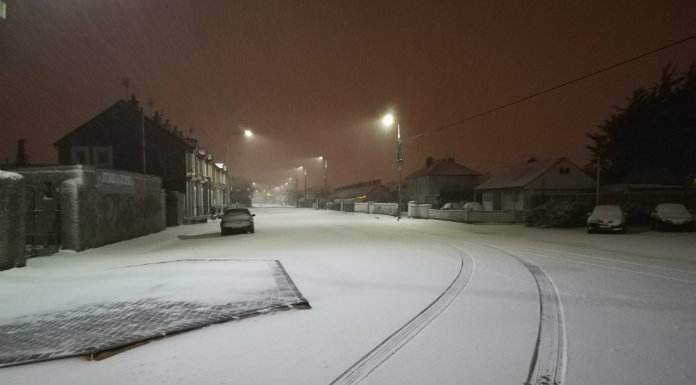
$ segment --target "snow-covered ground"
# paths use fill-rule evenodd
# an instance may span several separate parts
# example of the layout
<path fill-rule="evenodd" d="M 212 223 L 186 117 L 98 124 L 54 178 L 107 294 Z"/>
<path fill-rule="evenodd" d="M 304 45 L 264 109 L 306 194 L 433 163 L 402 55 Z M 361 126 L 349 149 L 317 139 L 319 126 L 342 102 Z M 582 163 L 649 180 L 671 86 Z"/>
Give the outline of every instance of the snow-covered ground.
<path fill-rule="evenodd" d="M 625 235 L 587 235 L 580 229 L 529 229 L 518 225 L 466 224 L 404 218 L 398 222 L 392 217 L 286 208 L 256 208 L 256 233 L 220 237 L 218 222 L 172 228 L 160 233 L 80 253 L 61 252 L 53 256 L 28 260 L 28 267 L 0 272 L 0 320 L 95 300 L 111 293 L 124 294 L 124 283 L 98 280 L 120 267 L 183 259 L 222 259 L 279 260 L 313 309 L 275 313 L 207 327 L 148 344 L 97 362 L 73 358 L 0 369 L 2 384 L 110 384 L 218 384 L 329 384 L 382 343 L 386 352 L 369 371 L 353 378 L 365 384 L 463 384 L 522 383 L 527 380 L 540 326 L 540 295 L 537 281 L 546 277 L 552 289 L 542 289 L 542 300 L 559 297 L 558 317 L 548 341 L 560 370 L 558 379 L 567 384 L 690 384 L 696 381 L 692 360 L 696 355 L 696 239 L 695 233 L 662 233 L 634 230 Z M 448 290 L 454 300 L 437 303 L 440 308 L 427 322 L 413 323 L 418 315 Z M 200 297 L 218 298 L 225 290 L 225 281 L 210 285 L 201 277 Z M 405 324 L 407 335 L 401 345 L 388 339 Z M 196 284 L 196 270 L 182 280 L 182 289 Z M 452 291 L 450 287 L 458 278 L 464 290 Z M 68 294 L 56 288 L 79 286 Z M 536 277 L 525 263 L 539 268 Z"/>

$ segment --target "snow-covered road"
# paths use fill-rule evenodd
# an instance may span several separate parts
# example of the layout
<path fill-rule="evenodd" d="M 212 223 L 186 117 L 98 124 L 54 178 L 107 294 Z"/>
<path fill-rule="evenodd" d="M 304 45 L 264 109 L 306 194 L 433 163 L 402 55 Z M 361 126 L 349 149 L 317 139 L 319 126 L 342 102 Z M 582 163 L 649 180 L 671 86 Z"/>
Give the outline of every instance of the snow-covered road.
<path fill-rule="evenodd" d="M 561 230 L 528 229 L 518 225 L 466 224 L 371 215 L 282 208 L 256 208 L 256 233 L 220 237 L 218 222 L 172 228 L 157 234 L 75 254 L 65 251 L 53 256 L 30 260 L 26 268 L 0 272 L 0 307 L 15 314 L 47 308 L 62 295 L 40 283 L 67 274 L 89 277 L 115 267 L 188 258 L 279 259 L 313 309 L 306 311 L 283 312 L 203 328 L 130 350 L 102 361 L 89 362 L 74 358 L 0 369 L 2 383 L 82 384 L 87 383 L 139 384 L 144 383 L 299 384 L 360 383 L 367 384 L 499 384 L 518 384 L 550 374 L 565 384 L 694 383 L 696 376 L 692 367 L 696 351 L 696 240 L 694 233 L 662 233 L 633 231 L 625 235 L 588 235 L 577 229 Z M 340 376 L 356 367 L 361 367 L 346 381 Z M 381 348 L 378 359 L 369 353 Z M 366 356 L 371 366 L 359 363 Z"/>

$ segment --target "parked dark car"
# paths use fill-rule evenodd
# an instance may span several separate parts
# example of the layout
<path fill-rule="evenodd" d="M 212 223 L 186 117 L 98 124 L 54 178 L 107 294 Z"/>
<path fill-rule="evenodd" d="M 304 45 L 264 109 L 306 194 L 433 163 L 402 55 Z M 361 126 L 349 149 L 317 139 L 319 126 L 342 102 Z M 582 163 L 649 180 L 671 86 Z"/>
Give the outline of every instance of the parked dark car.
<path fill-rule="evenodd" d="M 694 216 L 686 208 L 683 204 L 675 203 L 662 203 L 657 205 L 655 209 L 651 214 L 651 229 L 656 230 L 661 230 L 672 229 L 690 231 L 694 231 Z"/>
<path fill-rule="evenodd" d="M 587 233 L 602 232 L 611 232 L 626 233 L 626 214 L 619 205 L 597 205 L 589 215 L 587 221 Z"/>
<path fill-rule="evenodd" d="M 250 213 L 249 209 L 243 208 L 231 208 L 233 209 L 228 209 L 223 212 L 220 224 L 221 231 L 221 235 L 225 235 L 238 232 L 254 233 L 254 218 L 255 214 Z"/>

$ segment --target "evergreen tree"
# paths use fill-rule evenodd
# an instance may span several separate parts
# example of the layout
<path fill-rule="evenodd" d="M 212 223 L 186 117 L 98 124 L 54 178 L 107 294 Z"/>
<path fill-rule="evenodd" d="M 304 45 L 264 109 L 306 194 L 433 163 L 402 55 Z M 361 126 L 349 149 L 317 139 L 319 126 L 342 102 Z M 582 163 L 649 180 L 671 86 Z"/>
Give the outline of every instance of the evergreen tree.
<path fill-rule="evenodd" d="M 675 67 L 669 64 L 663 69 L 660 81 L 649 89 L 639 88 L 628 99 L 627 107 L 621 108 L 601 125 L 599 133 L 587 134 L 594 143 L 586 147 L 592 152 L 592 158 L 584 169 L 591 175 L 595 175 L 598 158 L 601 163 L 601 172 L 603 180 L 613 183 L 638 183 L 691 184 L 696 174 L 696 65 L 692 64 L 684 74 L 678 74 Z"/>

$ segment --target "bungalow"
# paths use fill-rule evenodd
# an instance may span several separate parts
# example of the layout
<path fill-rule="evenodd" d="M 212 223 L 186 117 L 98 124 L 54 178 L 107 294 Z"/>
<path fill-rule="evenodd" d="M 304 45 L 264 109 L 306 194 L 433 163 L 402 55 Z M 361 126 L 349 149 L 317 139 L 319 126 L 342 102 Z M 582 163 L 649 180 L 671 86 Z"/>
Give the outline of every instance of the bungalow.
<path fill-rule="evenodd" d="M 451 157 L 435 160 L 431 157 L 428 157 L 424 167 L 407 176 L 406 178 L 408 195 L 409 199 L 422 204 L 432 204 L 438 207 L 442 206 L 444 203 L 453 201 L 456 202 L 473 199 L 473 189 L 479 182 L 481 174 L 455 162 Z"/>
<path fill-rule="evenodd" d="M 563 158 L 535 161 L 521 165 L 509 167 L 494 175 L 474 189 L 477 197 L 483 203 L 485 210 L 523 210 L 532 208 L 550 199 L 558 197 L 567 197 L 572 194 L 591 193 L 596 187 L 596 181 L 564 156 Z"/>

